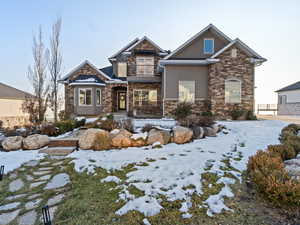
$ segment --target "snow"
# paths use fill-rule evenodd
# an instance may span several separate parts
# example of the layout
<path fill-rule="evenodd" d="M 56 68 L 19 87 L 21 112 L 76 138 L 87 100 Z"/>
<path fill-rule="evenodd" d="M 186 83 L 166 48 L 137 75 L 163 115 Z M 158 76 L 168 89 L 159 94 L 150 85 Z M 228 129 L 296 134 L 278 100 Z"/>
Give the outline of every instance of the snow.
<path fill-rule="evenodd" d="M 114 135 L 118 134 L 120 131 L 119 129 L 113 129 L 110 133 Z"/>
<path fill-rule="evenodd" d="M 225 185 L 218 194 L 210 196 L 205 203 L 209 206 L 207 214 L 212 215 L 223 210 L 230 210 L 224 203 L 224 197 L 232 197 L 233 195 L 229 185 L 235 182 L 235 179 L 228 178 L 224 177 L 224 170 L 221 168 L 227 166 L 221 161 L 229 158 L 231 165 L 239 171 L 231 170 L 226 171 L 234 175 L 239 181 L 241 178 L 241 172 L 246 169 L 246 164 L 250 156 L 254 154 L 257 150 L 266 148 L 270 144 L 277 144 L 279 133 L 286 123 L 279 121 L 272 121 L 266 120 L 259 121 L 219 122 L 228 128 L 229 132 L 228 134 L 219 133 L 217 137 L 210 137 L 198 140 L 182 145 L 178 145 L 174 143 L 162 146 L 159 150 L 146 147 L 142 148 L 134 147 L 120 150 L 98 151 L 78 151 L 71 154 L 67 157 L 74 158 L 75 170 L 79 172 L 87 171 L 89 173 L 94 173 L 97 166 L 109 170 L 120 170 L 130 164 L 135 163 L 136 170 L 131 172 L 127 173 L 127 180 L 121 185 L 122 189 L 119 196 L 121 200 L 125 200 L 126 204 L 120 209 L 116 213 L 120 215 L 126 214 L 129 210 L 138 210 L 146 216 L 158 214 L 162 208 L 159 200 L 161 195 L 165 196 L 167 201 L 173 201 L 178 200 L 182 201 L 182 205 L 181 210 L 185 218 L 189 217 L 188 211 L 190 207 L 190 197 L 194 194 L 201 195 L 202 191 L 201 174 L 205 172 L 215 173 L 221 178 L 217 181 Z M 137 198 L 126 190 L 131 184 L 146 194 Z M 148 166 L 140 166 L 137 164 L 147 162 Z M 150 120 L 142 120 L 144 125 Z M 93 158 L 93 162 L 88 160 Z M 142 123 L 138 122 L 139 127 Z"/>
<path fill-rule="evenodd" d="M 148 136 L 148 132 L 143 132 L 145 133 L 141 133 L 133 134 L 131 137 L 131 139 L 136 140 L 141 139 L 146 140 Z"/>
<path fill-rule="evenodd" d="M 144 220 L 143 218 L 143 221 L 144 225 L 150 225 L 152 224 L 148 221 L 149 220 L 145 218 Z"/>
<path fill-rule="evenodd" d="M 98 81 L 94 78 L 90 78 L 86 79 L 83 79 L 79 80 L 81 79 L 75 81 L 78 82 L 96 82 Z"/>
<path fill-rule="evenodd" d="M 107 177 L 101 180 L 101 182 L 114 182 L 118 184 L 122 182 L 121 181 L 118 177 L 114 176 L 107 176 Z"/>
<path fill-rule="evenodd" d="M 4 172 L 6 174 L 18 168 L 23 164 L 31 160 L 37 160 L 42 159 L 45 155 L 46 154 L 38 153 L 40 151 L 36 150 L 27 151 L 17 150 L 19 151 L 4 152 L 0 152 L 0 165 L 5 165 Z"/>
<path fill-rule="evenodd" d="M 158 141 L 157 141 L 152 144 L 152 148 L 161 148 L 162 146 L 162 144 Z"/>
<path fill-rule="evenodd" d="M 145 126 L 146 124 L 150 124 L 154 126 L 157 126 L 161 128 L 171 128 L 175 126 L 176 125 L 176 121 L 173 119 L 168 118 L 164 118 L 162 119 L 134 119 L 133 122 L 135 128 L 141 128 Z"/>

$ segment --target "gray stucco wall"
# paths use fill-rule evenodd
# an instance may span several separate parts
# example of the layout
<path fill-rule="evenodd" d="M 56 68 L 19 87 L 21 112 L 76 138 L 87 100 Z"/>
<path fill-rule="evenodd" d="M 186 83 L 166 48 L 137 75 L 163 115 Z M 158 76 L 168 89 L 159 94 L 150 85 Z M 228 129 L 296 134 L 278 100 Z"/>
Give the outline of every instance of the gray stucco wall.
<path fill-rule="evenodd" d="M 206 58 L 212 54 L 204 54 L 203 49 L 203 43 L 205 38 L 213 38 L 214 40 L 214 48 L 215 52 L 219 51 L 221 49 L 230 42 L 221 38 L 209 30 L 203 34 L 199 37 L 193 41 L 187 46 L 180 51 L 172 57 L 170 58 L 173 59 L 180 58 L 184 59 L 197 58 Z"/>
<path fill-rule="evenodd" d="M 276 114 L 281 115 L 295 115 L 300 116 L 300 103 L 288 103 L 284 104 L 278 104 L 278 113 Z"/>
<path fill-rule="evenodd" d="M 178 99 L 179 94 L 177 93 L 179 92 L 178 87 L 178 83 L 180 80 L 185 81 L 195 81 L 195 98 L 197 99 L 202 98 L 207 99 L 208 91 L 208 67 L 206 66 L 181 66 L 169 65 L 165 67 L 165 75 L 164 73 L 165 78 L 163 81 L 163 85 L 162 85 L 165 89 L 165 99 Z"/>
<path fill-rule="evenodd" d="M 75 98 L 74 107 L 74 111 L 76 115 L 97 115 L 103 112 L 104 94 L 104 87 L 94 86 L 85 86 L 79 85 L 81 86 L 76 86 L 74 89 L 74 100 Z M 79 103 L 79 89 L 81 88 L 91 88 L 92 90 L 92 105 L 90 106 L 80 106 Z M 101 89 L 101 104 L 100 106 L 96 105 L 96 89 L 99 89 L 97 88 Z"/>

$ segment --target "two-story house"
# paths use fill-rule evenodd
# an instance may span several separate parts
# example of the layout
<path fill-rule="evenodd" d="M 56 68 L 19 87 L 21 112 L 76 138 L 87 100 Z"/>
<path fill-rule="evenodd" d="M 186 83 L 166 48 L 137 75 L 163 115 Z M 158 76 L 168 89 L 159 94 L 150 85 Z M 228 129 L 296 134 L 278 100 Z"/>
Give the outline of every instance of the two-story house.
<path fill-rule="evenodd" d="M 238 106 L 247 110 L 254 110 L 254 84 L 255 66 L 261 65 L 266 60 L 237 38 L 233 40 L 228 37 L 212 24 L 210 24 L 171 53 L 163 49 L 147 37 L 136 39 L 131 42 L 109 58 L 110 66 L 99 69 L 88 61 L 82 63 L 62 78 L 61 82 L 65 84 L 65 109 L 67 114 L 71 116 L 87 115 L 91 116 L 103 113 L 123 111 L 129 115 L 138 117 L 167 116 L 171 114 L 179 102 L 190 102 L 193 106 L 193 111 L 199 113 L 207 109 L 208 103 L 211 111 L 225 117 L 233 107 Z"/>

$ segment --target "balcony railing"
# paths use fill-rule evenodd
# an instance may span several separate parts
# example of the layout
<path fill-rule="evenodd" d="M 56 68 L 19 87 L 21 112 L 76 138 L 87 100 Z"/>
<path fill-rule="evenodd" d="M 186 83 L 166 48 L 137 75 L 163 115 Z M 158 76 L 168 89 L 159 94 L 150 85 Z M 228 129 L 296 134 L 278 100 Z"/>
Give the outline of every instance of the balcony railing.
<path fill-rule="evenodd" d="M 161 101 L 135 101 L 133 106 L 134 116 L 139 117 L 148 117 L 146 116 L 158 117 L 162 115 L 162 108 Z"/>
<path fill-rule="evenodd" d="M 131 76 L 142 76 L 140 77 L 147 76 L 154 76 L 158 73 L 156 69 L 155 65 L 129 65 L 128 68 L 128 75 Z"/>

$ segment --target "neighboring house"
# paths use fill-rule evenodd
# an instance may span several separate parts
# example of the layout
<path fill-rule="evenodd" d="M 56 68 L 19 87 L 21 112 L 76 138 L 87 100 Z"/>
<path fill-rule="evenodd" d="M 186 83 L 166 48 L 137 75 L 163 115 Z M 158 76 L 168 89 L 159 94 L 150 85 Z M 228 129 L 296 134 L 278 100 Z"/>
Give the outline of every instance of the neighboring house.
<path fill-rule="evenodd" d="M 296 115 L 300 116 L 300 81 L 295 83 L 276 91 L 278 94 L 278 115 Z"/>
<path fill-rule="evenodd" d="M 0 83 L 0 120 L 3 121 L 5 127 L 12 127 L 18 125 L 22 125 L 28 122 L 28 115 L 22 112 L 22 105 L 27 95 L 28 96 L 33 96 L 30 94 L 12 87 L 2 83 Z"/>
<path fill-rule="evenodd" d="M 194 113 L 200 113 L 207 110 L 208 106 L 213 113 L 217 113 L 221 116 L 226 117 L 235 105 L 248 110 L 254 110 L 254 74 L 255 66 L 261 65 L 266 60 L 238 39 L 232 40 L 214 26 L 210 24 L 171 53 L 161 48 L 147 37 L 140 39 L 135 39 L 108 59 L 112 65 L 99 69 L 88 61 L 82 63 L 62 78 L 60 82 L 65 84 L 65 109 L 67 114 L 71 116 L 84 115 L 97 115 L 101 113 L 124 111 L 129 115 L 138 117 L 169 116 L 176 107 L 179 102 L 192 102 Z"/>

